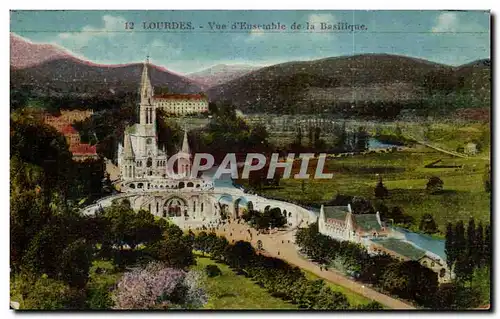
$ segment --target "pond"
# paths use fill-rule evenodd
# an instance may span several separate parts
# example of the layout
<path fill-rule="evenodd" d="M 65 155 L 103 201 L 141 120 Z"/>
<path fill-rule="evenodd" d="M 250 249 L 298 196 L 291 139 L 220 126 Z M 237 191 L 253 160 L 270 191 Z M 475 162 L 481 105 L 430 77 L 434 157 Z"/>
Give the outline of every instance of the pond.
<path fill-rule="evenodd" d="M 368 149 L 371 150 L 385 149 L 395 147 L 401 147 L 398 145 L 392 144 L 379 141 L 378 139 L 371 137 L 370 136 L 368 143 Z"/>

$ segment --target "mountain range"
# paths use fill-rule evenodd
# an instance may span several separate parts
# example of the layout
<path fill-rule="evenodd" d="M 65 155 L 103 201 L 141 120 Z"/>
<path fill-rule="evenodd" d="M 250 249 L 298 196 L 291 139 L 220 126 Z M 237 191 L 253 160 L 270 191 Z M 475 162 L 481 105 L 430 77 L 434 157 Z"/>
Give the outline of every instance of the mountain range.
<path fill-rule="evenodd" d="M 410 57 L 386 54 L 364 54 L 351 56 L 334 57 L 310 61 L 295 61 L 264 67 L 245 65 L 217 65 L 201 71 L 182 76 L 163 67 L 151 64 L 149 68 L 152 84 L 156 87 L 167 87 L 169 91 L 176 93 L 191 93 L 206 92 L 211 101 L 233 104 L 244 112 L 293 113 L 309 113 L 337 111 L 344 112 L 361 104 L 379 107 L 392 108 L 396 105 L 409 105 L 416 108 L 424 100 L 442 93 L 450 96 L 462 94 L 471 97 L 475 106 L 489 106 L 491 85 L 491 63 L 489 59 L 475 61 L 461 66 L 455 67 Z M 120 92 L 137 92 L 143 63 L 134 63 L 118 65 L 102 65 L 76 57 L 62 48 L 47 44 L 35 44 L 11 34 L 11 88 L 31 91 L 38 95 L 62 95 L 67 94 L 80 95 L 113 94 Z"/>
<path fill-rule="evenodd" d="M 261 67 L 256 66 L 241 64 L 230 65 L 224 64 L 219 64 L 204 70 L 188 74 L 187 77 L 203 85 L 207 88 L 227 82 L 233 80 L 253 71 L 258 69 Z"/>
<path fill-rule="evenodd" d="M 455 67 L 410 57 L 385 54 L 363 54 L 361 55 L 335 57 L 311 61 L 291 62 L 265 67 L 228 82 L 210 88 L 206 91 L 211 100 L 235 105 L 244 112 L 297 113 L 315 113 L 337 109 L 341 112 L 363 105 L 375 105 L 391 107 L 395 105 L 407 105 L 415 108 L 424 101 L 440 95 L 456 98 L 460 95 L 466 96 L 477 105 L 489 106 L 491 83 L 490 60 L 481 60 L 461 66 Z"/>

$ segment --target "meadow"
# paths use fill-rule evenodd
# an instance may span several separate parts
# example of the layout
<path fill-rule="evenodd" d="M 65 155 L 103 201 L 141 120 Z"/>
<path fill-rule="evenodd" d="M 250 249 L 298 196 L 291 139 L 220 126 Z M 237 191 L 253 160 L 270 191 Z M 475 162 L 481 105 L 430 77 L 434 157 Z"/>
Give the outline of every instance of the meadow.
<path fill-rule="evenodd" d="M 204 273 L 205 267 L 210 264 L 218 266 L 222 273 L 219 277 L 206 278 L 204 285 L 205 289 L 209 296 L 209 299 L 205 309 L 275 309 L 297 309 L 297 306 L 272 296 L 263 288 L 257 285 L 249 278 L 237 274 L 225 264 L 217 263 L 208 257 L 203 257 L 197 254 L 196 258 L 197 264 L 192 268 Z"/>
<path fill-rule="evenodd" d="M 272 187 L 261 189 L 259 193 L 275 198 L 312 204 L 318 204 L 335 198 L 338 194 L 364 197 L 373 201 L 382 201 L 387 207 L 399 206 L 405 213 L 414 217 L 417 225 L 422 215 L 426 213 L 431 213 L 443 233 L 447 223 L 462 220 L 466 221 L 471 217 L 484 223 L 490 223 L 490 194 L 485 191 L 483 178 L 489 161 L 480 156 L 467 158 L 461 158 L 439 152 L 419 145 L 396 152 L 375 152 L 367 154 L 329 158 L 326 162 L 324 172 L 333 174 L 333 179 L 313 179 L 316 164 L 314 160 L 310 161 L 309 170 L 311 178 L 306 180 L 288 179 L 281 179 L 279 187 Z M 438 176 L 444 183 L 443 191 L 437 195 L 426 192 L 426 185 L 430 176 Z M 382 199 L 376 199 L 373 191 L 380 177 L 389 191 L 389 197 Z M 435 168 L 426 168 L 425 166 L 441 159 Z M 292 175 L 298 172 L 300 163 L 296 162 L 292 171 Z M 439 166 L 458 166 L 449 168 Z"/>

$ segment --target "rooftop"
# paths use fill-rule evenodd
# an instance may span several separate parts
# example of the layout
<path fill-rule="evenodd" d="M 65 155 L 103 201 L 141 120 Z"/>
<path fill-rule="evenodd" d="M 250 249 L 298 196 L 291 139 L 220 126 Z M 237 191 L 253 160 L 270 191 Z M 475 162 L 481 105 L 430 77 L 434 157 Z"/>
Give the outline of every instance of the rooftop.
<path fill-rule="evenodd" d="M 204 100 L 208 98 L 203 94 L 159 94 L 154 96 L 155 99 L 165 99 L 170 100 L 168 99 L 177 100 L 183 100 L 187 99 L 188 100 Z"/>
<path fill-rule="evenodd" d="M 427 254 L 424 250 L 420 249 L 413 245 L 405 241 L 392 238 L 386 239 L 371 239 L 372 242 L 381 246 L 400 255 L 404 256 L 412 260 L 417 260 L 421 258 Z"/>
<path fill-rule="evenodd" d="M 348 207 L 349 206 L 324 206 L 324 212 L 326 220 L 330 219 L 334 219 L 344 221 L 348 212 L 349 212 Z"/>
<path fill-rule="evenodd" d="M 353 218 L 355 222 L 356 226 L 366 231 L 374 230 L 378 231 L 381 230 L 381 226 L 378 221 L 376 215 L 377 214 L 353 214 Z"/>

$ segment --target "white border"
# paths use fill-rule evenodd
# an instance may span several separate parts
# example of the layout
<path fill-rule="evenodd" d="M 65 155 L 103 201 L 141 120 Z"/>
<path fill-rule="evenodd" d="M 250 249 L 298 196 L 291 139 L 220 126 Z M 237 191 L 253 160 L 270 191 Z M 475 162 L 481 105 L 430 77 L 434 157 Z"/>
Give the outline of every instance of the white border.
<path fill-rule="evenodd" d="M 8 310 L 9 290 L 9 194 L 9 175 L 8 171 L 9 163 L 9 105 L 8 101 L 9 91 L 9 68 L 7 62 L 9 58 L 9 41 L 7 35 L 10 28 L 9 10 L 16 9 L 44 10 L 49 9 L 101 9 L 116 10 L 135 9 L 139 10 L 192 9 L 241 9 L 277 9 L 288 10 L 299 9 L 318 10 L 322 9 L 343 10 L 381 10 L 385 9 L 400 10 L 426 10 L 451 9 L 472 10 L 486 10 L 491 9 L 494 14 L 498 14 L 499 1 L 484 1 L 480 0 L 470 1 L 435 1 L 421 0 L 410 3 L 403 1 L 358 1 L 354 0 L 344 1 L 321 1 L 313 0 L 301 1 L 293 0 L 283 1 L 278 4 L 272 3 L 268 0 L 232 1 L 221 1 L 217 0 L 205 1 L 158 1 L 145 3 L 138 1 L 127 3 L 123 1 L 112 1 L 105 3 L 95 0 L 77 1 L 38 1 L 19 1 L 11 2 L 9 7 L 5 7 L 7 0 L 1 3 L 0 19 L 4 37 L 4 42 L 1 47 L 2 87 L 4 91 L 2 110 L 5 114 L 1 117 L 0 136 L 4 150 L 1 159 L 1 168 L 0 173 L 2 182 L 1 202 L 2 227 L 1 236 L 2 250 L 0 266 L 2 278 L 2 283 L 0 299 L 2 304 L 1 313 L 1 318 L 10 318 L 14 316 L 14 311 Z M 136 318 L 144 318 L 151 315 L 172 316 L 181 315 L 174 313 L 143 313 L 60 313 L 56 316 L 87 316 L 95 318 L 103 318 L 129 316 Z M 201 314 L 207 317 L 215 318 L 222 315 L 231 317 L 242 316 L 257 316 L 262 317 L 298 315 L 303 316 L 341 316 L 345 314 L 325 313 L 321 314 L 303 313 L 219 313 Z M 453 313 L 406 313 L 387 312 L 378 314 L 360 313 L 347 315 L 354 318 L 365 318 L 369 316 L 420 316 L 424 315 L 433 318 L 439 318 L 443 316 L 458 316 Z M 498 178 L 499 164 L 496 159 L 494 165 L 495 190 L 494 197 L 499 198 L 499 189 L 496 182 Z M 49 313 L 29 313 L 32 318 L 46 318 Z M 197 318 L 200 313 L 191 313 L 182 315 L 189 318 Z M 473 317 L 485 314 L 461 313 L 460 316 Z M 494 304 L 498 307 L 498 294 L 492 294 Z M 496 110 L 493 124 L 498 124 L 500 119 Z M 494 149 L 498 149 L 499 139 L 495 135 Z M 499 243 L 499 236 L 495 236 L 495 248 Z M 495 254 L 495 265 L 498 265 L 498 254 Z M 494 88 L 498 93 L 498 82 Z M 495 287 L 498 287 L 498 280 L 495 280 Z M 495 49 L 491 51 L 495 53 L 497 47 L 495 42 Z M 495 217 L 496 223 L 500 217 Z"/>

